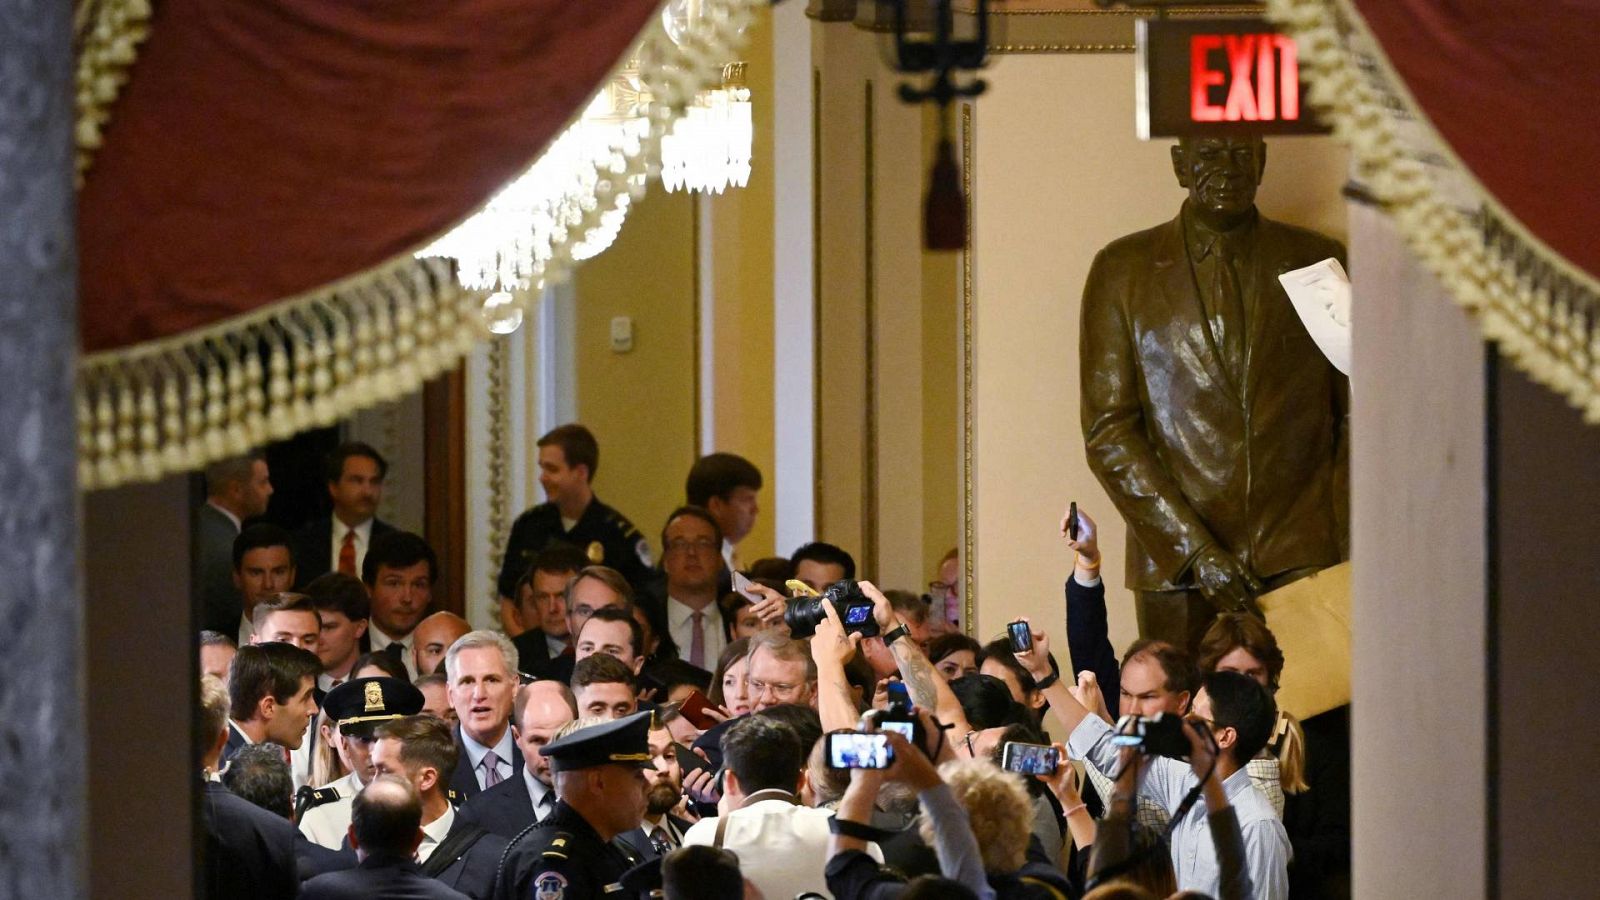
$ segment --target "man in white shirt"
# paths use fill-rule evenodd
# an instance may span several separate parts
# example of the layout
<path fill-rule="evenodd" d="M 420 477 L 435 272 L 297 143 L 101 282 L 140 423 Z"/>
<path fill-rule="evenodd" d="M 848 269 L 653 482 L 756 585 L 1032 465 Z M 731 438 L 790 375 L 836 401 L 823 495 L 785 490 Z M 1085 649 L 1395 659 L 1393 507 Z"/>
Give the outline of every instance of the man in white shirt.
<path fill-rule="evenodd" d="M 454 789 L 458 798 L 469 798 L 508 779 L 519 776 L 522 768 L 522 755 L 516 752 L 510 721 L 518 682 L 516 649 L 501 632 L 481 630 L 471 632 L 457 640 L 446 653 L 445 664 L 450 700 L 458 719 L 457 737 L 461 753 L 448 785 Z"/>
<path fill-rule="evenodd" d="M 518 713 L 515 720 L 516 742 L 524 763 L 520 778 L 509 779 L 470 798 L 460 809 L 462 817 L 508 839 L 513 838 L 528 826 L 546 818 L 553 809 L 556 801 L 549 760 L 539 752 L 563 727 L 577 718 L 576 702 L 571 691 L 560 682 L 541 680 L 525 685 L 519 693 Z"/>
<path fill-rule="evenodd" d="M 456 769 L 459 752 L 447 724 L 433 716 L 413 716 L 385 723 L 378 728 L 371 755 L 375 775 L 396 775 L 410 781 L 421 797 L 422 808 L 421 825 L 422 839 L 415 852 L 422 872 L 471 897 L 487 897 L 492 887 L 499 861 L 508 841 L 460 817 L 448 799 L 445 778 Z"/>
<path fill-rule="evenodd" d="M 329 572 L 337 572 L 356 577 L 361 575 L 364 560 L 373 540 L 397 529 L 375 518 L 382 495 L 388 464 L 375 448 L 361 442 L 349 442 L 339 446 L 329 455 L 326 466 L 326 483 L 333 508 L 330 514 L 313 518 L 297 531 L 295 552 L 300 576 L 297 586 L 302 589 L 310 580 Z"/>
<path fill-rule="evenodd" d="M 797 793 L 805 757 L 796 732 L 786 724 L 763 716 L 750 716 L 736 722 L 722 738 L 725 789 L 717 817 L 703 819 L 690 828 L 682 840 L 685 845 L 706 844 L 731 850 L 738 855 L 744 875 L 767 897 L 793 897 L 808 890 L 827 895 L 825 868 L 828 857 L 830 811 L 802 806 Z M 869 845 L 868 853 L 881 862 L 882 856 L 876 845 Z"/>
<path fill-rule="evenodd" d="M 663 530 L 663 566 L 666 582 L 665 618 L 668 630 L 682 660 L 706 671 L 713 669 L 726 641 L 722 613 L 717 603 L 718 581 L 723 570 L 721 530 L 715 519 L 699 507 L 683 507 L 671 513 Z"/>
<path fill-rule="evenodd" d="M 319 652 L 321 625 L 320 617 L 308 596 L 290 592 L 265 595 L 258 600 L 252 612 L 253 643 L 261 644 L 273 642 L 290 644 L 315 653 Z M 314 717 L 299 744 L 292 751 L 288 762 L 296 790 L 310 781 L 313 755 L 318 736 Z M 320 700 L 320 691 L 314 691 L 314 695 Z"/>
<path fill-rule="evenodd" d="M 1173 815 L 1196 784 L 1202 784 L 1208 801 L 1195 803 L 1173 826 L 1170 850 L 1178 888 L 1218 896 L 1222 874 L 1206 818 L 1207 805 L 1226 803 L 1234 808 L 1244 845 L 1244 863 L 1257 900 L 1286 900 L 1288 893 L 1287 869 L 1292 852 L 1284 827 L 1267 799 L 1252 782 L 1246 764 L 1265 746 L 1277 716 L 1271 695 L 1251 678 L 1231 671 L 1208 674 L 1194 702 L 1194 720 L 1206 725 L 1219 749 L 1213 771 L 1203 782 L 1189 764 L 1162 757 L 1152 757 L 1139 785 L 1139 796 L 1151 798 Z M 1032 650 L 1015 655 L 1044 689 L 1052 711 L 1069 730 L 1068 747 L 1071 757 L 1088 761 L 1103 771 L 1120 771 L 1121 763 L 1113 726 L 1085 708 L 1051 671 L 1048 663 L 1049 641 L 1045 634 L 1034 629 Z M 1211 760 L 1192 754 L 1193 767 L 1209 769 Z"/>
<path fill-rule="evenodd" d="M 354 796 L 373 779 L 372 751 L 375 729 L 381 724 L 415 714 L 422 709 L 422 695 L 416 688 L 397 679 L 386 677 L 371 677 L 349 680 L 330 691 L 324 701 L 324 708 L 337 733 L 336 746 L 341 760 L 349 770 L 347 775 L 327 785 L 302 790 L 296 800 L 300 808 L 299 829 L 310 841 L 331 849 L 340 849 L 350 823 L 351 805 Z"/>
<path fill-rule="evenodd" d="M 737 546 L 753 529 L 760 512 L 757 494 L 764 484 L 760 470 L 747 459 L 732 453 L 713 453 L 699 459 L 691 469 L 686 482 L 687 504 L 706 509 L 717 522 L 722 533 L 721 553 L 729 571 L 740 570 L 744 561 L 739 558 Z"/>
<path fill-rule="evenodd" d="M 404 665 L 412 681 L 418 676 L 413 647 L 413 631 L 431 604 L 431 590 L 438 577 L 437 557 L 433 550 L 420 536 L 407 532 L 395 532 L 375 538 L 363 562 L 362 579 L 371 595 L 371 626 L 368 633 L 372 652 L 388 652 Z"/>

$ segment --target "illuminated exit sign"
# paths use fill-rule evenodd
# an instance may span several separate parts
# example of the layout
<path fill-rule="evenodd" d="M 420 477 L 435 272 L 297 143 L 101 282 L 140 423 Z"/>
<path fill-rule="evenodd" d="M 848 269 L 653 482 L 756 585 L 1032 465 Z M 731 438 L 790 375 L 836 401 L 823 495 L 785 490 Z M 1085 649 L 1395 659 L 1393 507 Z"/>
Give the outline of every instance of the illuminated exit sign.
<path fill-rule="evenodd" d="M 1305 104 L 1296 41 L 1260 19 L 1146 19 L 1136 23 L 1137 73 L 1137 131 L 1141 140 L 1203 134 L 1301 134 L 1328 133 Z"/>

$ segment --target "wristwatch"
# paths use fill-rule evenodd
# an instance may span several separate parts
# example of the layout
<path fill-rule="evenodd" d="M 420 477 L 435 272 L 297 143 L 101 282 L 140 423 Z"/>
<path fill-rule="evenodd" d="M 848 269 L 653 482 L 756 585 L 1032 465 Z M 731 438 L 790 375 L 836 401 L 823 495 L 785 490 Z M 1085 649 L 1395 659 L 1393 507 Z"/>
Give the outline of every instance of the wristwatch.
<path fill-rule="evenodd" d="M 910 634 L 908 627 L 903 623 L 882 635 L 885 646 L 891 645 L 897 640 L 906 637 Z"/>
<path fill-rule="evenodd" d="M 1036 689 L 1042 691 L 1056 684 L 1059 680 L 1059 672 L 1054 672 L 1042 679 L 1036 681 Z"/>

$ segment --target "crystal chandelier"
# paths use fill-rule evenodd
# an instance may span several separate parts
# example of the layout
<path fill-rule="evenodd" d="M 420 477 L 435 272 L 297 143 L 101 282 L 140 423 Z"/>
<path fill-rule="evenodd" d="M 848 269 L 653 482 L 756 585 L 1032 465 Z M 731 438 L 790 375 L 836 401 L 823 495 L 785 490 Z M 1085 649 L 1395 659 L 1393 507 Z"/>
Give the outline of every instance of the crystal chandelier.
<path fill-rule="evenodd" d="M 683 190 L 721 193 L 728 185 L 744 187 L 750 176 L 753 132 L 750 92 L 744 83 L 744 62 L 725 65 L 721 87 L 699 92 L 692 103 L 661 141 L 661 179 L 668 192 Z"/>
<path fill-rule="evenodd" d="M 637 64 L 626 67 L 597 93 L 581 117 L 568 126 L 531 167 L 488 202 L 482 210 L 418 253 L 419 257 L 441 256 L 456 259 L 460 284 L 468 288 L 519 291 L 538 286 L 533 283 L 559 247 L 597 206 L 597 185 L 607 178 L 626 178 L 626 187 L 600 215 L 599 224 L 569 251 L 573 260 L 587 259 L 605 250 L 619 233 L 633 195 L 644 190 L 644 175 L 627 175 L 629 157 L 637 155 L 650 130 L 647 115 L 649 97 L 641 84 Z M 515 307 L 501 304 L 508 317 Z"/>

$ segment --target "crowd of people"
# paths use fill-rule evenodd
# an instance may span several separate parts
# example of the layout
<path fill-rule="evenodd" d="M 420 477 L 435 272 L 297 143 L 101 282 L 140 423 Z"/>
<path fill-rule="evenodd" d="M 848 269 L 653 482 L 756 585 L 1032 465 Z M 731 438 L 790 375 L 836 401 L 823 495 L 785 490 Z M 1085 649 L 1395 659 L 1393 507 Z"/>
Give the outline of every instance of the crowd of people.
<path fill-rule="evenodd" d="M 742 561 L 738 546 L 757 521 L 762 475 L 747 459 L 719 452 L 696 461 L 686 480 L 685 502 L 662 523 L 657 561 L 648 538 L 593 493 L 599 446 L 583 425 L 562 425 L 538 441 L 540 480 L 548 499 L 516 519 L 498 578 L 499 627 L 481 630 L 432 603 L 439 561 L 426 540 L 376 519 L 388 464 L 371 446 L 346 443 L 330 454 L 326 476 L 333 511 L 293 532 L 260 521 L 272 484 L 258 454 L 212 465 L 195 539 L 204 831 L 202 881 L 208 897 L 400 897 L 538 900 L 622 896 L 685 898 L 1147 898 L 1174 896 L 1273 900 L 1349 896 L 1348 708 L 1299 722 L 1278 710 L 1273 695 L 1286 662 L 1266 624 L 1244 612 L 1220 613 L 1194 647 L 1141 639 L 1119 655 L 1110 644 L 1095 522 L 1084 511 L 1062 526 L 1064 569 L 1066 610 L 1067 633 L 1055 636 L 1028 618 L 981 643 L 961 628 L 955 552 L 945 557 L 926 591 L 879 590 L 840 546 L 809 542 L 787 557 Z"/>

